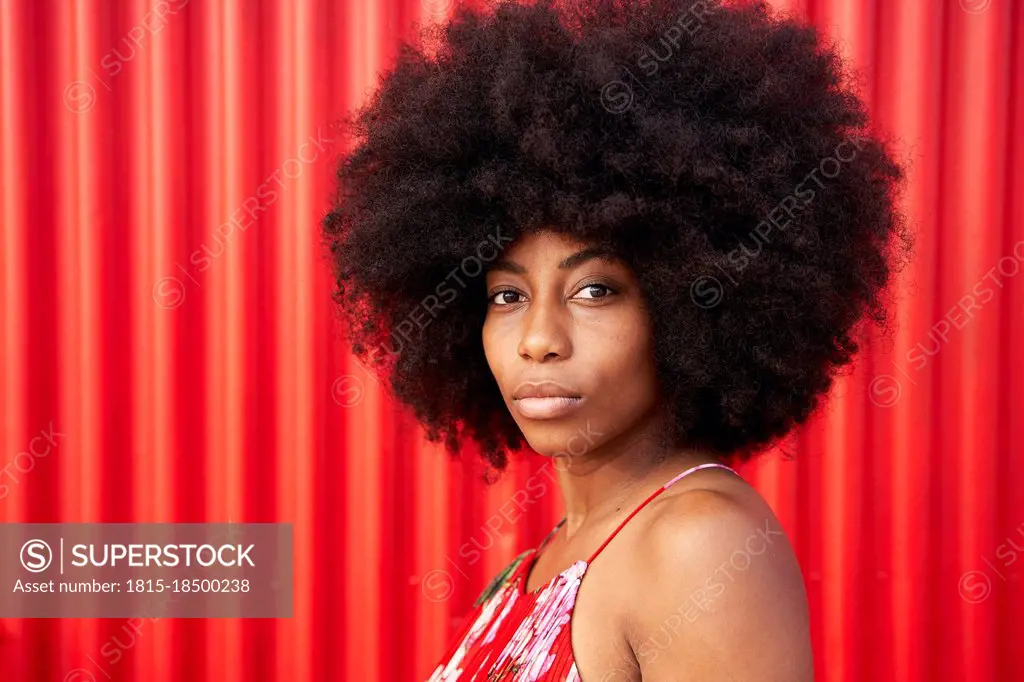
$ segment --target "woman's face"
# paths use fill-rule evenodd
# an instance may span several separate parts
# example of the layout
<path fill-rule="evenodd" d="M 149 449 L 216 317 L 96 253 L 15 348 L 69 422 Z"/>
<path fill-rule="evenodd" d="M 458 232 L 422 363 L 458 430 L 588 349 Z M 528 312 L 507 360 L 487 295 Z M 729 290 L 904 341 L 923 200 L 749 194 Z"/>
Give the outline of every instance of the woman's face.
<path fill-rule="evenodd" d="M 656 405 L 657 393 L 650 321 L 634 274 L 627 264 L 571 238 L 548 231 L 521 236 L 490 268 L 486 276 L 488 307 L 482 335 L 486 358 L 505 402 L 532 449 L 543 455 L 581 455 L 640 427 Z"/>

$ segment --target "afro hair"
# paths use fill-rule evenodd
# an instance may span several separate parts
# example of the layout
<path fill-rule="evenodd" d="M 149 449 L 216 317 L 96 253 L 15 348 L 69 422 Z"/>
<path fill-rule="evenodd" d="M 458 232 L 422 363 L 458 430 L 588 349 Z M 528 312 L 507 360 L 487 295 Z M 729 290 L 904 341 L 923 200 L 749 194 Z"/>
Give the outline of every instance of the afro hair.
<path fill-rule="evenodd" d="M 395 397 L 411 408 L 431 439 L 455 454 L 471 441 L 498 471 L 525 440 L 505 405 L 485 358 L 480 334 L 486 311 L 484 244 L 492 253 L 524 233 L 544 229 L 612 248 L 634 269 L 651 314 L 658 384 L 673 424 L 672 442 L 743 462 L 806 421 L 838 372 L 857 353 L 861 321 L 886 321 L 886 289 L 912 243 L 896 204 L 905 173 L 876 133 L 836 50 L 825 45 L 815 29 L 759 3 L 730 4 L 709 0 L 505 0 L 483 11 L 459 5 L 449 22 L 424 28 L 401 52 L 367 103 L 343 121 L 356 142 L 338 165 L 336 194 L 321 227 L 338 285 L 334 292 L 354 354 L 384 377 Z"/>

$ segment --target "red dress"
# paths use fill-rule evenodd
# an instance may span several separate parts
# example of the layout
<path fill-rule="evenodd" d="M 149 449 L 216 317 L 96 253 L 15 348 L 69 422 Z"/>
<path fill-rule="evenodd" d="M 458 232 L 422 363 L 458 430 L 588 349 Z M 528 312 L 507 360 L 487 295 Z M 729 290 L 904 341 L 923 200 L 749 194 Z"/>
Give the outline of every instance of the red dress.
<path fill-rule="evenodd" d="M 493 682 L 580 682 L 570 642 L 570 624 L 576 595 L 587 568 L 608 543 L 635 514 L 659 494 L 684 477 L 698 470 L 714 467 L 737 473 L 723 464 L 709 463 L 690 468 L 673 478 L 653 493 L 628 515 L 587 561 L 577 561 L 534 592 L 525 592 L 526 579 L 540 551 L 565 520 L 560 521 L 537 548 L 522 553 L 492 581 L 476 601 L 445 657 L 426 682 Z"/>

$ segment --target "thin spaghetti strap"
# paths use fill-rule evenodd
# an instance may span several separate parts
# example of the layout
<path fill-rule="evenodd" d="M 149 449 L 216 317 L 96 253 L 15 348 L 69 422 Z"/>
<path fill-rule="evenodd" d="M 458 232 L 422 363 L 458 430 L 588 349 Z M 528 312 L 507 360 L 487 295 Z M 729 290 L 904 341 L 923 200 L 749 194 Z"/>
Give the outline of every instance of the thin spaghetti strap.
<path fill-rule="evenodd" d="M 683 478 L 697 471 L 708 468 L 720 468 L 729 471 L 735 475 L 740 476 L 737 472 L 726 465 L 719 463 L 706 463 L 689 468 L 667 482 L 652 493 L 631 512 L 613 531 L 591 556 L 587 562 L 589 565 L 626 524 L 630 520 L 645 506 L 653 499 Z"/>
<path fill-rule="evenodd" d="M 664 484 L 662 489 L 666 490 L 684 477 L 699 470 L 707 468 L 721 468 L 729 471 L 735 475 L 739 476 L 739 474 L 734 470 L 726 465 L 719 463 L 706 463 L 704 464 L 698 465 L 686 470 Z"/>

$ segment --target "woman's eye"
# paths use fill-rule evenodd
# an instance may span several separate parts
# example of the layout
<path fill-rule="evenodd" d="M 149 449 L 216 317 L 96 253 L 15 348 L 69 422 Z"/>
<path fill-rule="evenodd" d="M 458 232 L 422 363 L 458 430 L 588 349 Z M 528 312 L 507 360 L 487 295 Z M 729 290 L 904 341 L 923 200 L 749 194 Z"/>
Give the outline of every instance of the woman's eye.
<path fill-rule="evenodd" d="M 520 302 L 518 299 L 521 295 L 517 292 L 510 290 L 505 290 L 494 293 L 489 301 L 495 305 L 500 306 L 514 304 Z"/>
<path fill-rule="evenodd" d="M 587 299 L 592 299 L 603 298 L 613 293 L 612 289 L 602 284 L 588 284 L 580 289 L 576 297 Z"/>

